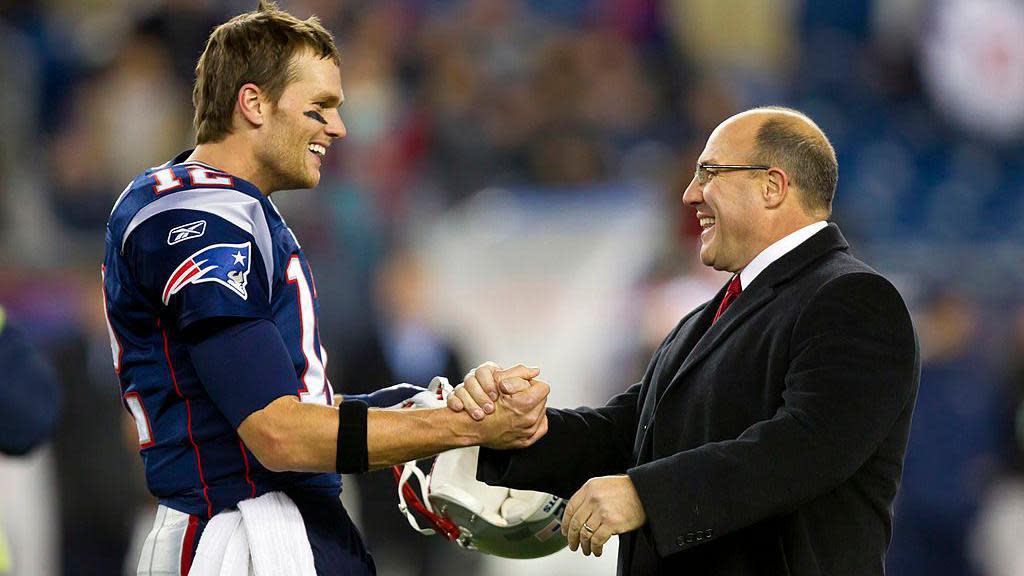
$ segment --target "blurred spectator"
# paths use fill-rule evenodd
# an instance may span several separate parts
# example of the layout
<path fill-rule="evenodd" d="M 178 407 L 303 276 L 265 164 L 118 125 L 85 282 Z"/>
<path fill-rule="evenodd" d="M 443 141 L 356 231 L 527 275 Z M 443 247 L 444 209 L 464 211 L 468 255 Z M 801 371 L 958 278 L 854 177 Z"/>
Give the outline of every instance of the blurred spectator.
<path fill-rule="evenodd" d="M 1006 372 L 1006 390 L 1008 398 L 1002 413 L 1002 428 L 1004 444 L 1002 474 L 985 498 L 978 515 L 978 520 L 970 542 L 973 565 L 979 574 L 987 576 L 1018 576 L 1024 573 L 1024 549 L 1020 544 L 1020 536 L 1024 531 L 1024 308 L 1018 307 L 1016 312 L 1008 350 L 1008 364 Z"/>
<path fill-rule="evenodd" d="M 0 574 L 28 575 L 33 574 L 48 575 L 53 562 L 48 556 L 52 554 L 46 501 L 43 493 L 48 487 L 45 482 L 47 459 L 28 458 L 25 466 L 13 467 L 3 460 L 11 456 L 23 456 L 49 440 L 54 432 L 62 404 L 62 390 L 51 364 L 30 342 L 21 329 L 8 320 L 4 308 L 0 307 L 0 391 L 0 465 L 0 486 L 5 487 L 9 497 L 15 495 L 24 502 L 23 506 L 0 506 Z"/>
<path fill-rule="evenodd" d="M 366 393 L 401 382 L 424 386 L 435 376 L 445 376 L 453 383 L 460 383 L 467 369 L 450 343 L 433 329 L 427 304 L 429 287 L 421 263 L 413 252 L 397 251 L 380 266 L 375 283 L 377 324 L 341 361 L 340 378 L 333 378 L 342 394 Z M 474 573 L 479 565 L 479 556 L 466 552 L 439 537 L 424 537 L 412 529 L 398 509 L 397 489 L 390 468 L 350 477 L 346 481 L 355 480 L 359 498 L 359 525 L 381 574 L 413 576 L 426 576 L 443 573 Z M 429 461 L 420 463 L 429 471 Z"/>
<path fill-rule="evenodd" d="M 957 292 L 944 288 L 928 297 L 916 317 L 921 343 L 921 380 L 896 508 L 895 524 L 888 559 L 888 569 L 902 576 L 957 576 L 971 574 L 967 554 L 968 533 L 987 483 L 995 470 L 997 447 L 997 418 L 1001 397 L 996 379 L 978 345 L 980 317 L 974 305 Z"/>
<path fill-rule="evenodd" d="M 133 422 L 130 429 L 131 443 L 124 441 L 125 433 L 122 424 L 127 413 L 122 403 L 117 377 L 114 373 L 109 338 L 101 298 L 100 275 L 89 271 L 68 278 L 76 285 L 77 301 L 72 303 L 78 326 L 51 345 L 51 353 L 62 380 L 68 383 L 66 390 L 66 408 L 54 442 L 60 522 L 63 527 L 61 542 L 63 573 L 67 576 L 104 576 L 120 574 L 125 563 L 137 566 L 138 557 L 126 560 L 136 515 L 153 504 L 144 486 L 143 470 L 137 453 L 138 443 Z"/>
<path fill-rule="evenodd" d="M 215 26 L 224 21 L 223 17 L 229 12 L 213 0 L 163 0 L 140 14 L 140 18 L 136 26 L 136 31 L 149 38 L 158 41 L 161 46 L 174 48 L 166 54 L 171 64 L 170 69 L 174 74 L 174 78 L 170 79 L 172 86 L 191 86 L 197 61 L 203 50 L 210 32 Z"/>
<path fill-rule="evenodd" d="M 62 393 L 55 373 L 47 360 L 30 344 L 20 329 L 6 318 L 6 312 L 0 306 L 0 372 L 3 376 L 0 404 L 0 453 L 17 456 L 23 455 L 49 439 L 55 428 L 62 401 Z"/>
<path fill-rule="evenodd" d="M 168 157 L 179 151 L 189 132 L 190 116 L 186 90 L 176 82 L 167 49 L 150 36 L 134 35 L 128 38 L 109 68 L 78 87 L 77 105 L 59 129 L 52 146 L 51 164 L 53 168 L 54 208 L 63 223 L 73 229 L 94 231 L 102 227 L 117 195 L 138 171 L 144 169 L 152 159 Z"/>
<path fill-rule="evenodd" d="M 683 54 L 699 69 L 705 73 L 725 79 L 749 102 L 755 101 L 752 90 L 772 92 L 781 89 L 781 83 L 792 70 L 795 59 L 797 32 L 798 3 L 791 0 L 776 1 L 768 3 L 739 0 L 700 0 L 687 2 L 665 2 L 663 8 L 672 37 Z"/>

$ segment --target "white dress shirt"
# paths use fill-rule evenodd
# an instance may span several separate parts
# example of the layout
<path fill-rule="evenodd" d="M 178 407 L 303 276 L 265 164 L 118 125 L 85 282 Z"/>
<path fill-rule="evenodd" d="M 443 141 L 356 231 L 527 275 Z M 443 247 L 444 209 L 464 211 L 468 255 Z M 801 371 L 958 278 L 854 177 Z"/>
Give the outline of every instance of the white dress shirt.
<path fill-rule="evenodd" d="M 828 225 L 826 221 L 817 221 L 787 235 L 769 246 L 756 256 L 740 273 L 741 288 L 745 290 L 756 277 L 771 264 L 810 238 Z"/>

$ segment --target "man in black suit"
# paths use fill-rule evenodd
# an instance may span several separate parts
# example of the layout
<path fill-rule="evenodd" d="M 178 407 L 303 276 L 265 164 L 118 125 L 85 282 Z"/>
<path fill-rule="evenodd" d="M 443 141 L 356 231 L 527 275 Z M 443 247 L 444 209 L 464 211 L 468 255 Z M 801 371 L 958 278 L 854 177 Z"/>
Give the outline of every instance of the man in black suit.
<path fill-rule="evenodd" d="M 562 524 L 572 548 L 599 555 L 609 536 L 620 534 L 618 574 L 782 575 L 881 576 L 892 529 L 892 502 L 898 488 L 920 371 L 916 337 L 905 303 L 891 283 L 852 255 L 837 226 L 827 223 L 838 176 L 835 153 L 823 132 L 806 115 L 784 108 L 757 108 L 727 119 L 711 134 L 683 199 L 701 221 L 701 262 L 736 275 L 718 295 L 683 318 L 656 352 L 642 380 L 597 409 L 547 410 L 547 435 L 529 448 L 510 451 L 482 450 L 477 477 L 490 483 L 571 496 Z M 449 405 L 480 417 L 498 389 L 511 394 L 528 384 L 501 380 L 510 376 L 532 377 L 520 367 L 504 372 L 490 362 L 472 372 Z"/>

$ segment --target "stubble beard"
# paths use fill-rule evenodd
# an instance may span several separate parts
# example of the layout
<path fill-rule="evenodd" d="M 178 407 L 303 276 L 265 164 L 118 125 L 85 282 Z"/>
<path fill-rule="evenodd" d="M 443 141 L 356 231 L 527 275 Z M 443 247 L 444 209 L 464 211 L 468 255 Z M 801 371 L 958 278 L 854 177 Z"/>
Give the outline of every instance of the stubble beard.
<path fill-rule="evenodd" d="M 296 151 L 289 149 L 288 145 L 279 141 L 269 143 L 260 159 L 260 163 L 265 175 L 265 180 L 272 183 L 272 191 L 283 190 L 306 189 L 314 187 L 317 182 L 310 174 L 306 164 L 305 149 L 296 156 Z M 291 140 L 287 138 L 283 140 Z"/>

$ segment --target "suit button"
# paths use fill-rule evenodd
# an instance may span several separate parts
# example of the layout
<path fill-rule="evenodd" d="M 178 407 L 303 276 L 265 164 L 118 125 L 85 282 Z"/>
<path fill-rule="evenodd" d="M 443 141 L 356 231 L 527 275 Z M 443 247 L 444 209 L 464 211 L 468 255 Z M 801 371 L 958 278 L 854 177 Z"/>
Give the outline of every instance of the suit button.
<path fill-rule="evenodd" d="M 712 529 L 706 529 L 704 532 L 704 536 L 706 539 L 710 539 L 711 538 L 713 534 Z"/>
<path fill-rule="evenodd" d="M 684 546 L 685 542 L 684 537 L 679 535 L 676 539 L 676 545 L 680 547 Z"/>
<path fill-rule="evenodd" d="M 685 543 L 692 543 L 695 541 L 693 533 L 688 533 L 685 538 Z"/>
<path fill-rule="evenodd" d="M 699 542 L 700 541 L 704 539 L 704 533 L 700 531 L 698 531 L 695 536 L 695 540 Z"/>

